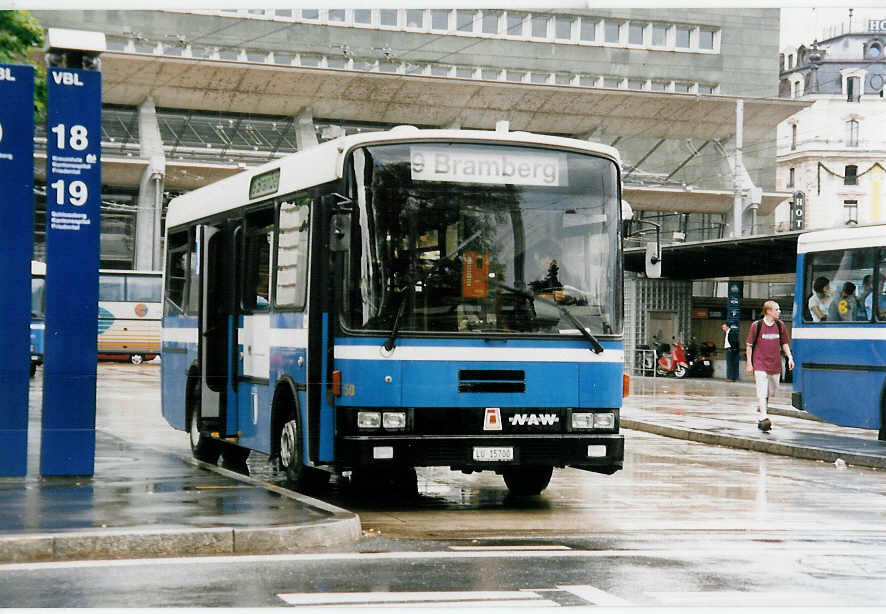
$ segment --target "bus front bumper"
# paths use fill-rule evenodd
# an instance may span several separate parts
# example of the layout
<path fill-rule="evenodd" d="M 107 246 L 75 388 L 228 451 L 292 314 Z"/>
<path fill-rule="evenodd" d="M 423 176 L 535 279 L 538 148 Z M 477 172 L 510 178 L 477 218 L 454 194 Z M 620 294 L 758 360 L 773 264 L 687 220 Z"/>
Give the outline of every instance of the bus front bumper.
<path fill-rule="evenodd" d="M 448 466 L 453 469 L 470 471 L 497 470 L 511 466 L 570 466 L 595 472 L 610 474 L 622 468 L 624 456 L 624 437 L 619 434 L 574 434 L 514 435 L 425 436 L 415 435 L 345 436 L 336 441 L 337 454 L 344 469 L 388 465 L 411 466 Z"/>

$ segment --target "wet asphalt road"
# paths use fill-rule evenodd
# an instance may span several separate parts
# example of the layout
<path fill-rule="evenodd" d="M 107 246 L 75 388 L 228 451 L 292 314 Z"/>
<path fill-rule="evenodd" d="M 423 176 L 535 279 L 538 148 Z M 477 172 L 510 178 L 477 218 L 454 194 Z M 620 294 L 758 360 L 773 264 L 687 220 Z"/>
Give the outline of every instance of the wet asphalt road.
<path fill-rule="evenodd" d="M 418 605 L 457 605 L 544 606 L 621 605 L 884 606 L 886 598 L 886 488 L 882 471 L 851 467 L 842 471 L 828 464 L 704 445 L 626 430 L 626 469 L 608 477 L 572 469 L 558 470 L 541 498 L 511 500 L 500 478 L 491 473 L 465 475 L 442 469 L 419 469 L 417 497 L 388 498 L 379 493 L 362 494 L 346 480 L 335 481 L 319 498 L 360 513 L 365 537 L 353 546 L 311 555 L 0 565 L 0 607 L 301 606 L 383 605 L 410 609 Z M 187 454 L 187 436 L 166 427 L 159 413 L 158 365 L 104 364 L 100 366 L 98 427 L 159 449 Z M 746 405 L 740 390 L 712 387 L 708 394 L 688 396 L 682 402 L 724 406 L 738 412 Z M 658 389 L 642 391 L 630 401 L 671 411 L 681 402 Z M 263 457 L 253 454 L 249 461 L 253 475 L 273 482 L 281 479 Z"/>

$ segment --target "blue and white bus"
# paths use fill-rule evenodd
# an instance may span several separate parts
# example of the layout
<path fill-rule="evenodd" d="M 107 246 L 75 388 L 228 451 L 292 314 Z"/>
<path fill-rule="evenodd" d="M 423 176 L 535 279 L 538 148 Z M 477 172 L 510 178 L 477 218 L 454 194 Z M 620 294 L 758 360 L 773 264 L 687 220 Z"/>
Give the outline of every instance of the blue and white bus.
<path fill-rule="evenodd" d="M 832 423 L 847 426 L 879 430 L 879 440 L 886 440 L 886 297 L 884 287 L 886 276 L 886 224 L 808 232 L 799 237 L 792 337 L 795 366 L 792 404 Z M 815 322 L 808 305 L 817 281 L 823 278 L 830 287 L 830 302 L 825 319 Z"/>
<path fill-rule="evenodd" d="M 507 131 L 422 130 L 402 126 L 385 132 L 346 136 L 241 173 L 174 199 L 168 208 L 162 369 L 162 412 L 171 426 L 188 431 L 194 456 L 204 461 L 242 463 L 252 448 L 278 459 L 295 488 L 318 487 L 334 472 L 350 471 L 368 476 L 401 470 L 413 476 L 415 466 L 444 466 L 467 472 L 492 470 L 502 475 L 511 494 L 534 495 L 546 488 L 554 467 L 572 466 L 609 475 L 622 468 L 624 447 L 618 421 L 624 386 L 622 322 L 623 298 L 619 158 L 614 148 L 578 140 Z"/>

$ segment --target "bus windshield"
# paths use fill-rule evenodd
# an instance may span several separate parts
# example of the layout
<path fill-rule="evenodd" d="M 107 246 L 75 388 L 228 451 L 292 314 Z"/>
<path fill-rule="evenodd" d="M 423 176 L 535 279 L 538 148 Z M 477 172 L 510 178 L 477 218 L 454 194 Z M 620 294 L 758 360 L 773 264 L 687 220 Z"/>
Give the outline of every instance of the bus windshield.
<path fill-rule="evenodd" d="M 411 143 L 360 148 L 349 159 L 356 208 L 352 215 L 351 248 L 346 269 L 343 306 L 343 321 L 350 330 L 477 334 L 579 335 L 578 322 L 594 335 L 620 334 L 622 323 L 618 231 L 620 219 L 618 175 L 615 163 L 605 158 L 550 149 L 457 143 Z"/>

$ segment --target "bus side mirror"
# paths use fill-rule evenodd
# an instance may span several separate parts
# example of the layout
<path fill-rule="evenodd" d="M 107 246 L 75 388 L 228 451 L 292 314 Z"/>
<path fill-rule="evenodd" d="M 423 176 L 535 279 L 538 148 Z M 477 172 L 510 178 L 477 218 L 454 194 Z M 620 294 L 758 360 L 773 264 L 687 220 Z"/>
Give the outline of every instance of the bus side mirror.
<path fill-rule="evenodd" d="M 329 247 L 332 252 L 343 252 L 348 250 L 350 246 L 351 224 L 351 218 L 350 214 L 344 213 L 338 213 L 331 216 L 330 228 Z"/>

